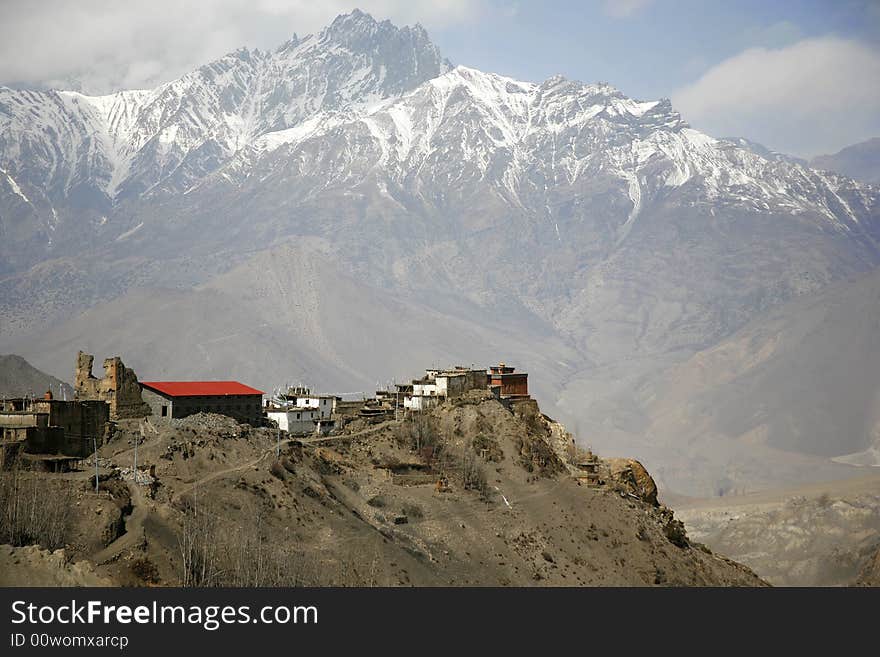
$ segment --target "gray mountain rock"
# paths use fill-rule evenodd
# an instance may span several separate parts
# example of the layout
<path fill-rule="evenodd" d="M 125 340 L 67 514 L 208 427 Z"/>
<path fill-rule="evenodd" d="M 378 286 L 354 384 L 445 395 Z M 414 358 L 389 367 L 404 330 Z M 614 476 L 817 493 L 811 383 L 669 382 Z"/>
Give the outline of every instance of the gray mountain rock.
<path fill-rule="evenodd" d="M 880 184 L 880 136 L 860 143 L 849 146 L 832 155 L 820 155 L 811 160 L 810 165 L 815 168 L 832 171 L 868 183 Z"/>
<path fill-rule="evenodd" d="M 73 389 L 70 385 L 35 368 L 23 358 L 17 355 L 8 354 L 0 356 L 0 397 L 20 397 L 27 396 L 42 397 L 46 392 L 50 392 L 58 399 L 66 398 L 73 399 Z"/>
<path fill-rule="evenodd" d="M 623 447 L 653 423 L 640 391 L 696 352 L 710 348 L 779 305 L 872 270 L 880 264 L 879 188 L 756 150 L 754 145 L 713 138 L 689 127 L 667 100 L 635 101 L 607 84 L 587 84 L 555 77 L 537 85 L 446 63 L 420 27 L 400 29 L 357 12 L 339 18 L 319 35 L 293 39 L 273 53 L 240 51 L 155 90 L 125 92 L 97 99 L 64 92 L 0 91 L 0 318 L 0 343 L 55 373 L 74 344 L 121 353 L 137 370 L 185 377 L 241 371 L 255 384 L 270 388 L 289 370 L 336 388 L 364 387 L 423 361 L 515 359 L 532 370 L 543 407 L 576 427 L 583 440 L 644 460 L 651 470 L 680 454 L 639 443 L 649 457 Z M 667 477 L 667 487 L 687 487 L 687 471 Z"/>

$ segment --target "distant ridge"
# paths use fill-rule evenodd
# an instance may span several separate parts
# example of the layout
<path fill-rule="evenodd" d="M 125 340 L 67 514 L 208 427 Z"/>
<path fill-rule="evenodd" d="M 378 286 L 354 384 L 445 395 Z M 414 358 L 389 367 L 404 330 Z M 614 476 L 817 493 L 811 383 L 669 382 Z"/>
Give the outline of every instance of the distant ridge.
<path fill-rule="evenodd" d="M 817 156 L 811 160 L 810 165 L 815 168 L 829 170 L 868 183 L 880 184 L 880 136 L 846 147 L 834 154 Z"/>
<path fill-rule="evenodd" d="M 41 396 L 50 389 L 56 398 L 62 397 L 66 394 L 67 399 L 73 399 L 73 388 L 68 384 L 33 367 L 23 358 L 17 355 L 11 354 L 7 355 L 0 355 L 0 396 L 13 397 L 30 395 Z"/>

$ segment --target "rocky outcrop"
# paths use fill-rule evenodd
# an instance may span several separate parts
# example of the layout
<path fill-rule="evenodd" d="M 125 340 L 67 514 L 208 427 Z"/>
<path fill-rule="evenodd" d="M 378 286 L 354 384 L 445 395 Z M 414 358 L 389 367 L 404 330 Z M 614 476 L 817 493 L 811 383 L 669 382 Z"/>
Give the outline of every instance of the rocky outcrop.
<path fill-rule="evenodd" d="M 655 506 L 658 505 L 656 484 L 651 476 L 642 464 L 638 460 L 622 458 L 602 459 L 609 467 L 611 481 L 621 485 L 644 501 Z"/>
<path fill-rule="evenodd" d="M 100 380 L 91 373 L 95 356 L 78 351 L 75 381 L 75 395 L 77 400 L 99 400 L 108 402 L 110 406 L 110 416 L 111 420 L 139 418 L 151 415 L 150 407 L 143 401 L 137 377 L 133 370 L 126 367 L 119 356 L 105 359 L 103 363 L 104 375 Z"/>

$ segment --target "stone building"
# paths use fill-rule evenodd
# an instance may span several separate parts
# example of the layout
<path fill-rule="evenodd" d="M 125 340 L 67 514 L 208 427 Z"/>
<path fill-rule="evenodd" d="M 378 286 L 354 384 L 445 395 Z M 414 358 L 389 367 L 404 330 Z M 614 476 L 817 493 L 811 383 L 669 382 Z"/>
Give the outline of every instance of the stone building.
<path fill-rule="evenodd" d="M 403 405 L 407 410 L 421 411 L 434 407 L 446 399 L 454 399 L 472 390 L 485 390 L 487 385 L 487 372 L 483 369 L 473 369 L 466 367 L 456 366 L 448 369 L 428 369 L 423 379 L 413 380 L 408 394 L 404 398 Z"/>
<path fill-rule="evenodd" d="M 528 386 L 528 374 L 524 372 L 516 372 L 514 367 L 507 366 L 504 362 L 498 365 L 490 367 L 488 378 L 488 385 L 492 388 L 497 386 L 500 390 L 500 396 L 503 398 L 516 398 L 525 399 L 529 397 Z"/>
<path fill-rule="evenodd" d="M 150 407 L 143 401 L 135 372 L 124 365 L 120 357 L 106 358 L 103 363 L 104 375 L 100 380 L 92 374 L 94 356 L 78 351 L 75 379 L 75 400 L 98 400 L 108 402 L 111 420 L 141 418 L 150 414 Z"/>
<path fill-rule="evenodd" d="M 142 398 L 152 411 L 153 417 L 158 419 L 181 418 L 201 412 L 222 414 L 232 417 L 237 420 L 259 426 L 262 420 L 262 398 L 263 392 L 235 381 L 187 381 L 157 382 L 140 382 Z"/>
<path fill-rule="evenodd" d="M 29 460 L 70 458 L 75 459 L 86 457 L 107 441 L 111 431 L 108 403 L 103 401 L 65 401 L 54 399 L 50 391 L 41 399 L 13 399 L 0 402 L 0 469 L 15 456 L 23 455 Z"/>
<path fill-rule="evenodd" d="M 475 389 L 486 389 L 488 379 L 486 370 L 482 369 L 476 370 L 465 367 L 458 366 L 438 373 L 434 377 L 439 395 L 449 398 L 455 398 Z"/>

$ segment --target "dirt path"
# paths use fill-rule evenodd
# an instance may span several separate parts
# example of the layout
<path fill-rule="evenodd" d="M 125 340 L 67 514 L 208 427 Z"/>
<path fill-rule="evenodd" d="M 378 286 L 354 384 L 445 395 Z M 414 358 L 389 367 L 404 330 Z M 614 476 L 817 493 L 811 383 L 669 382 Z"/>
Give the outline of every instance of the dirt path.
<path fill-rule="evenodd" d="M 192 483 L 172 496 L 172 502 L 179 499 L 180 497 L 198 487 L 215 479 L 256 466 L 276 450 L 277 446 L 273 446 L 255 459 L 239 465 L 212 472 Z M 285 446 L 298 439 L 291 438 L 280 441 L 280 446 Z"/>
<path fill-rule="evenodd" d="M 373 433 L 385 428 L 394 422 L 389 420 L 363 430 L 354 433 L 324 436 L 313 438 L 306 438 L 299 440 L 306 445 L 332 441 L 353 438 Z"/>
<path fill-rule="evenodd" d="M 172 502 L 194 489 L 218 478 L 257 466 L 261 462 L 268 456 L 273 455 L 278 445 L 274 445 L 258 457 L 242 464 L 213 472 L 192 483 L 172 496 Z M 337 440 L 353 438 L 375 432 L 385 427 L 388 423 L 386 422 L 355 433 L 330 436 L 324 436 L 316 438 L 290 438 L 280 441 L 280 446 L 286 446 L 294 442 L 299 442 L 305 445 L 309 445 Z"/>
<path fill-rule="evenodd" d="M 125 523 L 125 533 L 90 559 L 98 566 L 113 560 L 123 552 L 142 543 L 145 539 L 144 528 L 144 523 L 149 511 L 147 504 L 140 486 L 131 482 L 127 482 L 131 497 L 132 511 Z"/>
<path fill-rule="evenodd" d="M 127 550 L 140 544 L 145 540 L 144 523 L 149 511 L 149 505 L 143 494 L 142 488 L 132 482 L 126 482 L 131 495 L 132 512 L 125 521 L 125 533 L 92 557 L 91 560 L 97 565 L 108 563 Z M 304 438 L 298 437 L 283 439 L 279 444 L 267 449 L 258 457 L 241 464 L 213 472 L 190 484 L 172 496 L 172 502 L 196 488 L 214 480 L 255 466 L 274 453 L 278 446 L 286 446 L 296 441 L 307 445 L 357 437 L 381 430 L 389 423 L 386 422 L 355 433 L 313 438 Z M 114 458 L 133 450 L 134 448 L 114 454 Z"/>

